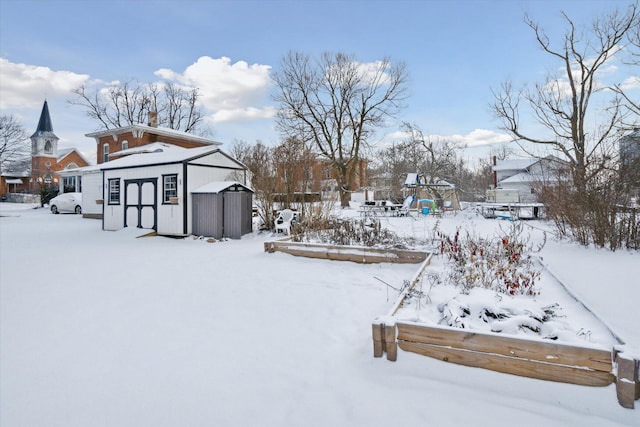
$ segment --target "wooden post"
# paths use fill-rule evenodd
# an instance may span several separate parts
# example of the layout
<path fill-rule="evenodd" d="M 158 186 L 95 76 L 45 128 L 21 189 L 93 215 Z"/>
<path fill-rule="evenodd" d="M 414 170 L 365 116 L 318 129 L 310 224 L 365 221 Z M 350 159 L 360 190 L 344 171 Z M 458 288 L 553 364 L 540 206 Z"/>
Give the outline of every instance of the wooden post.
<path fill-rule="evenodd" d="M 397 361 L 397 349 L 398 345 L 396 339 L 396 325 L 394 320 L 389 320 L 383 325 L 384 329 L 384 345 L 386 348 L 387 356 L 387 360 L 392 361 Z"/>
<path fill-rule="evenodd" d="M 617 371 L 616 388 L 618 401 L 620 405 L 626 408 L 633 409 L 634 407 L 634 401 L 640 397 L 638 384 L 639 368 L 639 361 L 634 359 L 630 356 L 626 356 L 623 352 L 617 352 L 616 357 Z"/>
<path fill-rule="evenodd" d="M 372 325 L 372 333 L 373 341 L 374 357 L 382 357 L 384 350 L 384 345 L 383 338 L 384 340 L 383 329 L 383 324 L 376 319 Z"/>

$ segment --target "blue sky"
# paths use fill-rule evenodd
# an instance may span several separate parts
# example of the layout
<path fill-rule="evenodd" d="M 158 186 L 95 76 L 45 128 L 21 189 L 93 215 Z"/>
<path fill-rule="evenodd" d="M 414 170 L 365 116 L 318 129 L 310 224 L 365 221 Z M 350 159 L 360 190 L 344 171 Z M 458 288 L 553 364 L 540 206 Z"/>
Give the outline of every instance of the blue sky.
<path fill-rule="evenodd" d="M 277 71 L 282 56 L 292 49 L 316 56 L 324 51 L 352 53 L 362 62 L 371 62 L 386 56 L 406 63 L 410 78 L 408 106 L 398 119 L 417 123 L 426 134 L 445 136 L 483 150 L 467 150 L 468 155 L 484 155 L 486 147 L 508 139 L 490 113 L 491 90 L 508 78 L 516 84 L 539 81 L 556 65 L 538 48 L 532 32 L 522 20 L 526 12 L 552 35 L 564 32 L 560 12 L 565 11 L 579 26 L 588 25 L 593 18 L 628 5 L 631 1 L 495 1 L 268 1 L 188 0 L 184 1 L 32 0 L 0 0 L 0 114 L 16 114 L 29 133 L 34 131 L 44 99 L 48 99 L 55 133 L 60 137 L 59 148 L 77 147 L 95 162 L 95 141 L 83 135 L 97 129 L 98 124 L 86 117 L 84 110 L 67 103 L 72 89 L 84 83 L 92 89 L 114 81 L 156 82 L 165 79 L 200 86 L 203 104 L 216 139 L 227 146 L 235 139 L 276 143 L 279 135 L 273 129 L 270 72 Z M 396 130 L 390 126 L 378 138 L 388 142 Z M 631 75 L 632 69 L 618 69 L 620 81 Z"/>

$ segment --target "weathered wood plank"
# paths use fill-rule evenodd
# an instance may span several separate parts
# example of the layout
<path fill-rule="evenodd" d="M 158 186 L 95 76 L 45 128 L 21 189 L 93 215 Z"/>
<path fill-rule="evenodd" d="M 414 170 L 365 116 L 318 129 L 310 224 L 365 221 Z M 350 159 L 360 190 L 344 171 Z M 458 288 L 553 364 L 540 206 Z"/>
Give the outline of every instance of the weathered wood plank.
<path fill-rule="evenodd" d="M 621 406 L 632 409 L 635 407 L 634 402 L 639 396 L 637 394 L 637 389 L 639 372 L 638 361 L 631 356 L 627 355 L 624 353 L 616 353 L 617 373 L 616 388 L 618 401 Z"/>
<path fill-rule="evenodd" d="M 488 334 L 466 330 L 456 330 L 452 328 L 433 327 L 397 322 L 399 340 L 471 350 L 488 353 L 493 353 L 505 356 L 571 366 L 584 367 L 605 372 L 612 372 L 611 352 L 606 350 L 562 344 L 551 342 L 544 342 L 494 334 Z"/>
<path fill-rule="evenodd" d="M 389 249 L 381 249 L 361 247 L 356 247 L 314 244 L 298 242 L 282 241 L 276 242 L 265 242 L 265 252 L 274 252 L 276 251 L 286 253 L 296 256 L 302 256 L 311 258 L 358 262 L 359 263 L 381 263 L 385 262 L 398 263 L 419 263 L 425 260 L 428 254 L 424 252 Z"/>
<path fill-rule="evenodd" d="M 559 365 L 548 363 L 473 351 L 405 341 L 398 341 L 399 347 L 404 350 L 445 361 L 462 365 L 482 368 L 505 373 L 526 377 L 552 381 L 589 386 L 607 386 L 615 381 L 615 377 L 609 372 L 578 368 L 571 366 Z"/>

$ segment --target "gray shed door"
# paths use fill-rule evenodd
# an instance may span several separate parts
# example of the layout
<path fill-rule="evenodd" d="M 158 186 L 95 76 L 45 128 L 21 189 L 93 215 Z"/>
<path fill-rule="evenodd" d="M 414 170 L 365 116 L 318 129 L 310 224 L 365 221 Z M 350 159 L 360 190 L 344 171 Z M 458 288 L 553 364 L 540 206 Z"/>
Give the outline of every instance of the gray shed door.
<path fill-rule="evenodd" d="M 214 194 L 208 193 L 192 194 L 192 234 L 202 236 L 212 237 L 219 239 L 223 237 L 223 221 L 224 217 L 223 212 L 223 193 Z"/>
<path fill-rule="evenodd" d="M 220 193 L 194 193 L 192 200 L 193 204 L 192 231 L 194 235 L 213 237 L 217 239 L 224 237 L 238 239 L 243 235 L 252 231 L 252 211 L 251 207 L 252 201 L 252 193 L 228 191 Z"/>

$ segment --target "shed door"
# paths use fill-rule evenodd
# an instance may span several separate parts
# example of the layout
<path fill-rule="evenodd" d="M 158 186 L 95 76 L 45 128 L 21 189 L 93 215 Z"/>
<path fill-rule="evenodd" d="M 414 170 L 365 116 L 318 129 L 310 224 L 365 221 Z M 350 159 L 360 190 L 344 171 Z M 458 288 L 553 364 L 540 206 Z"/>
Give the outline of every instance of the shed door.
<path fill-rule="evenodd" d="M 135 226 L 139 228 L 147 228 L 157 230 L 157 178 L 148 178 L 146 179 L 141 179 L 125 180 L 125 204 L 124 227 L 131 226 Z"/>

